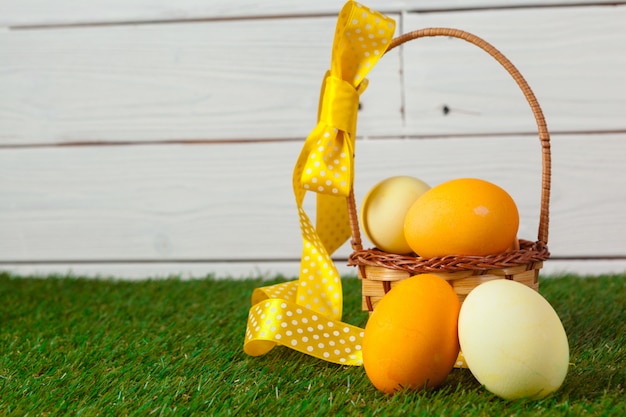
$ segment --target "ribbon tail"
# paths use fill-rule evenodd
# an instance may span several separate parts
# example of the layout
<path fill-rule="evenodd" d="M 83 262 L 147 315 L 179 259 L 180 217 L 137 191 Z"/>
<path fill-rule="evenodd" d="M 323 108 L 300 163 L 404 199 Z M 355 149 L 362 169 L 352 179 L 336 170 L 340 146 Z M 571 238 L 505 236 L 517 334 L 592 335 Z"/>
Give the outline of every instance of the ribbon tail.
<path fill-rule="evenodd" d="M 268 299 L 255 305 L 250 309 L 244 347 L 244 352 L 251 356 L 259 356 L 268 352 L 277 345 L 283 345 L 299 352 L 327 361 L 343 365 L 361 366 L 362 362 L 361 341 L 363 337 L 363 329 L 336 320 L 332 320 L 320 314 L 305 308 L 295 303 L 279 299 Z"/>

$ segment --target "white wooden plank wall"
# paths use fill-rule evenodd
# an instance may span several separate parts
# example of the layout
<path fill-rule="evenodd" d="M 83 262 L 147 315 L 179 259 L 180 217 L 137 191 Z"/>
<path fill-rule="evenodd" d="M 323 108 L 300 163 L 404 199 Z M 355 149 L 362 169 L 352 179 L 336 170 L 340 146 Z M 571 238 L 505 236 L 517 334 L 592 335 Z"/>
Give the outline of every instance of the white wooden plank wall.
<path fill-rule="evenodd" d="M 251 2 L 227 0 L 184 0 L 180 2 L 136 0 L 78 1 L 0 0 L 0 269 L 22 274 L 68 273 L 136 279 L 171 275 L 232 277 L 296 275 L 301 244 L 290 174 L 304 139 L 314 126 L 320 81 L 329 64 L 334 24 L 344 0 Z M 626 177 L 623 173 L 626 148 L 626 2 L 499 0 L 443 1 L 373 0 L 364 3 L 397 19 L 398 33 L 425 27 L 446 26 L 468 30 L 498 47 L 524 74 L 541 103 L 552 134 L 553 179 L 549 246 L 554 258 L 545 264 L 544 273 L 576 272 L 594 274 L 626 271 Z M 387 55 L 371 73 L 369 90 L 362 96 L 356 163 L 356 201 L 381 178 L 401 174 L 418 176 L 433 185 L 456 176 L 477 176 L 497 182 L 511 192 L 522 213 L 521 238 L 535 240 L 539 213 L 540 149 L 531 112 L 513 81 L 487 54 L 458 39 L 419 39 Z M 351 249 L 346 245 L 336 253 L 341 272 L 355 273 L 343 263 Z"/>

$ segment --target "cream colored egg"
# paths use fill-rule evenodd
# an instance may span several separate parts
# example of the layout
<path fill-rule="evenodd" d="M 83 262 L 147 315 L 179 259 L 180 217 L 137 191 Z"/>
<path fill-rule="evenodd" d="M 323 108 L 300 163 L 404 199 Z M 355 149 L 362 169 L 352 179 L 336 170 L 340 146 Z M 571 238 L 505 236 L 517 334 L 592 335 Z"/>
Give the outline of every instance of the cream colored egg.
<path fill-rule="evenodd" d="M 411 249 L 404 237 L 404 220 L 406 213 L 413 203 L 425 192 L 430 189 L 429 185 L 419 179 L 408 176 L 396 176 L 385 179 L 374 186 L 366 195 L 361 206 L 360 215 L 361 226 L 365 234 L 373 244 L 385 252 L 401 254 L 410 253 Z"/>
<path fill-rule="evenodd" d="M 511 280 L 499 279 L 484 283 L 472 290 L 462 304 L 459 319 L 459 342 L 468 367 L 477 380 L 493 393 L 505 399 L 517 399 L 522 398 L 535 399 L 542 398 L 557 390 L 562 384 L 567 373 L 569 361 L 569 347 L 566 333 L 558 315 L 548 301 L 535 291 L 520 283 Z"/>

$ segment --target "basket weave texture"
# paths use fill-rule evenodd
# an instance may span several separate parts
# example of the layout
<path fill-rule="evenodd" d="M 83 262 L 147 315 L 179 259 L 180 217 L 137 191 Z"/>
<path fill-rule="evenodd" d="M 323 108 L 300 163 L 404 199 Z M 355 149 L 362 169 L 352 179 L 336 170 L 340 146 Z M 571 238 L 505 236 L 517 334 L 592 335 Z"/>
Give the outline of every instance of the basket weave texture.
<path fill-rule="evenodd" d="M 408 41 L 420 38 L 440 36 L 458 38 L 466 41 L 482 49 L 497 61 L 513 78 L 521 90 L 532 111 L 537 125 L 542 154 L 541 201 L 537 241 L 519 240 L 517 249 L 498 254 L 486 256 L 452 256 L 424 258 L 413 255 L 403 255 L 384 252 L 376 248 L 364 249 L 362 245 L 356 204 L 353 191 L 348 198 L 348 209 L 350 218 L 352 235 L 352 251 L 347 264 L 358 267 L 358 273 L 362 281 L 362 308 L 371 312 L 386 293 L 399 282 L 411 276 L 427 273 L 435 273 L 448 281 L 462 302 L 470 291 L 483 282 L 495 279 L 508 279 L 520 282 L 535 290 L 539 288 L 538 275 L 543 263 L 550 255 L 547 247 L 548 233 L 551 165 L 550 138 L 543 113 L 535 96 L 525 79 L 513 64 L 496 48 L 484 40 L 470 33 L 461 30 L 448 28 L 428 28 L 407 33 L 392 40 L 387 52 Z"/>

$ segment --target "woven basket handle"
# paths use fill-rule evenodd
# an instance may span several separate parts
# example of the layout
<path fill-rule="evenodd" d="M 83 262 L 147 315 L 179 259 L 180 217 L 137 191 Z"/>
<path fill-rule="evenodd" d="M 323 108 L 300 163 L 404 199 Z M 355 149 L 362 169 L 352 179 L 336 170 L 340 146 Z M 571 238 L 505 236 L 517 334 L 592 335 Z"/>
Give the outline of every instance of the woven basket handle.
<path fill-rule="evenodd" d="M 551 180 L 551 164 L 550 137 L 542 110 L 532 90 L 517 68 L 496 48 L 484 40 L 470 33 L 461 30 L 449 28 L 427 28 L 406 33 L 393 39 L 386 53 L 405 42 L 419 38 L 441 36 L 459 38 L 479 47 L 493 57 L 514 79 L 522 91 L 534 115 L 538 130 L 542 153 L 542 185 L 541 200 L 537 247 L 541 249 L 546 247 L 548 240 L 549 214 L 549 207 Z M 352 233 L 352 249 L 357 250 L 362 250 L 357 211 L 353 191 L 348 198 L 348 204 Z"/>

